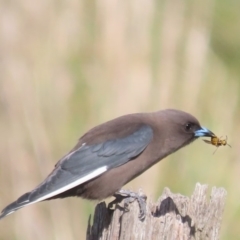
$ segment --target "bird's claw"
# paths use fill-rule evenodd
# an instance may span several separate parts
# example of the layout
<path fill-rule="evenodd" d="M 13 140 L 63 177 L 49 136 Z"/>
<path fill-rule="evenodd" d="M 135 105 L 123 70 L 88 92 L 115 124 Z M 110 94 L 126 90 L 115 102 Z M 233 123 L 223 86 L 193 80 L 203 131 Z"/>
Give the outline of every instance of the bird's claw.
<path fill-rule="evenodd" d="M 145 219 L 146 215 L 146 204 L 147 196 L 140 191 L 137 193 L 127 190 L 120 190 L 114 194 L 115 200 L 109 203 L 108 208 L 112 208 L 113 204 L 116 204 L 120 202 L 124 199 L 124 211 L 128 212 L 129 210 L 129 204 L 136 200 L 138 201 L 140 213 L 139 214 L 139 218 L 142 222 Z"/>

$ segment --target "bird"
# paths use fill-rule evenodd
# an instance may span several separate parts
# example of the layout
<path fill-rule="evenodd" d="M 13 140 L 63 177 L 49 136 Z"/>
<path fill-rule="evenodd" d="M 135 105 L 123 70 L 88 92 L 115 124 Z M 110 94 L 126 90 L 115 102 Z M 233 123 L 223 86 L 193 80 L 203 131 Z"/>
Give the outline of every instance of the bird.
<path fill-rule="evenodd" d="M 54 168 L 44 181 L 31 191 L 27 192 L 3 209 L 0 215 L 0 219 L 26 206 L 42 201 L 60 198 L 73 197 L 75 196 L 90 200 L 102 200 L 112 196 L 119 197 L 136 197 L 141 209 L 141 202 L 139 197 L 122 189 L 123 186 L 144 172 L 162 159 L 182 148 L 200 137 L 212 137 L 216 135 L 206 128 L 201 126 L 198 120 L 190 114 L 176 109 L 166 109 L 155 112 L 141 113 L 135 113 L 122 116 L 98 125 L 87 132 L 79 139 L 77 145 L 68 153 L 57 162 Z M 140 210 L 140 214 L 144 215 L 144 210 Z"/>

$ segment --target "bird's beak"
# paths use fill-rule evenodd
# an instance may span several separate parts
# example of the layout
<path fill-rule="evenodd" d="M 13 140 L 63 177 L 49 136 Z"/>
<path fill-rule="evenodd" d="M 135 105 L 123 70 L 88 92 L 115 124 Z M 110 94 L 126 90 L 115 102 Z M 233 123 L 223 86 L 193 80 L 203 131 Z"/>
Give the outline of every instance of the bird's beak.
<path fill-rule="evenodd" d="M 215 134 L 206 128 L 205 127 L 201 127 L 201 128 L 195 131 L 195 137 L 211 137 L 215 136 Z"/>

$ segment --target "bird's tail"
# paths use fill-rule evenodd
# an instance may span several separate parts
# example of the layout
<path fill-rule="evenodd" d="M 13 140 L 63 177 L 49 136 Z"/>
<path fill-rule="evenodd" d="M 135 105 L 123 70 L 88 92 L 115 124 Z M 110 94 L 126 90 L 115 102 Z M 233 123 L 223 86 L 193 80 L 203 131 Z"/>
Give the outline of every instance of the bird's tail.
<path fill-rule="evenodd" d="M 29 202 L 29 196 L 31 193 L 32 192 L 27 192 L 29 193 L 26 193 L 19 198 L 14 202 L 10 204 L 2 210 L 0 217 L 0 219 L 1 219 L 10 214 L 27 205 L 31 204 L 31 202 Z"/>

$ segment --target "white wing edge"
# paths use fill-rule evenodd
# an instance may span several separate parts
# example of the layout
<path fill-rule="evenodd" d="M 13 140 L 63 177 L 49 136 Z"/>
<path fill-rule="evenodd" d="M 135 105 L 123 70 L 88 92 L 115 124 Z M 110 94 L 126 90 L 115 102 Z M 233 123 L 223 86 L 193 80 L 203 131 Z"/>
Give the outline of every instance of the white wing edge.
<path fill-rule="evenodd" d="M 94 178 L 107 171 L 107 166 L 103 166 L 83 177 L 63 187 L 48 194 L 30 203 L 28 204 L 30 204 L 41 201 L 59 194 L 73 188 L 81 184 Z"/>
<path fill-rule="evenodd" d="M 103 166 L 83 177 L 67 185 L 52 192 L 44 196 L 39 198 L 36 200 L 32 202 L 27 203 L 27 201 L 26 200 L 26 204 L 20 207 L 21 208 L 31 204 L 45 200 L 48 198 L 52 197 L 66 191 L 79 185 L 96 177 L 107 171 L 107 166 Z M 17 208 L 7 214 L 6 216 L 14 212 L 20 208 Z"/>

